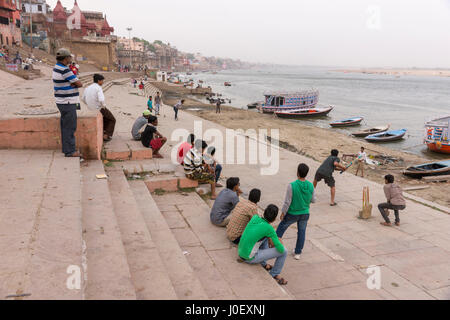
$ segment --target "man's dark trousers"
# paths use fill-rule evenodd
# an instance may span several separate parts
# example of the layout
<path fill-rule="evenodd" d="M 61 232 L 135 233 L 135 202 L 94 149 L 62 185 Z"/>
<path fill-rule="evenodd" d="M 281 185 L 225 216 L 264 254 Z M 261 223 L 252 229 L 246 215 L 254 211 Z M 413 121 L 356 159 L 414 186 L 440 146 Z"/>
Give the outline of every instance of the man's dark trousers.
<path fill-rule="evenodd" d="M 76 145 L 75 134 L 77 127 L 77 115 L 76 111 L 78 106 L 77 104 L 56 104 L 61 114 L 60 124 L 61 126 L 62 151 L 66 156 L 69 156 L 76 152 Z"/>

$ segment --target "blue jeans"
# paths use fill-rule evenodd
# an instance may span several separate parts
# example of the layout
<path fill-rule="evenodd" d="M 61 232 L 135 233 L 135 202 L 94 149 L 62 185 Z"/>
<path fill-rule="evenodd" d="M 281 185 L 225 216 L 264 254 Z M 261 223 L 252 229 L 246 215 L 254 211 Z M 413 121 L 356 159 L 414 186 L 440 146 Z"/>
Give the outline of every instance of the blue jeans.
<path fill-rule="evenodd" d="M 69 156 L 76 152 L 76 144 L 75 133 L 77 129 L 77 111 L 78 104 L 56 104 L 59 110 L 61 115 L 60 122 L 61 130 L 61 134 L 62 152 L 67 156 Z"/>
<path fill-rule="evenodd" d="M 307 223 L 309 219 L 310 215 L 308 214 L 296 215 L 286 214 L 283 220 L 279 225 L 276 232 L 279 238 L 282 238 L 285 232 L 291 224 L 297 223 L 298 230 L 296 246 L 295 250 L 295 254 L 301 254 L 304 246 L 305 240 L 306 231 Z"/>
<path fill-rule="evenodd" d="M 253 260 L 245 260 L 246 263 L 251 264 L 256 264 L 260 263 L 264 268 L 266 265 L 268 260 L 275 258 L 277 258 L 273 267 L 270 271 L 271 277 L 275 277 L 282 273 L 281 272 L 285 262 L 287 255 L 286 249 L 282 254 L 275 248 L 269 248 L 267 237 L 262 243 Z"/>
<path fill-rule="evenodd" d="M 175 116 L 175 120 L 179 119 L 178 118 L 178 108 L 174 107 L 173 110 L 174 108 Z"/>
<path fill-rule="evenodd" d="M 221 165 L 219 164 L 216 165 L 215 174 L 216 183 L 218 182 L 221 175 L 222 169 L 223 169 Z"/>

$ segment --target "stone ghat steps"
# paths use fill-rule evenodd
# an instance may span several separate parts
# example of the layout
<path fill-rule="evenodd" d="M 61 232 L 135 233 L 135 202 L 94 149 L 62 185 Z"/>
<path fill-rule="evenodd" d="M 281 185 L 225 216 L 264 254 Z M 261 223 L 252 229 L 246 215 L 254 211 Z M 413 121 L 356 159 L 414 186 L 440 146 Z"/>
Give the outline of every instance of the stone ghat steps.
<path fill-rule="evenodd" d="M 104 144 L 102 155 L 102 159 L 106 160 L 115 161 L 135 160 L 139 160 L 152 159 L 153 155 L 151 148 L 145 148 L 140 141 L 137 141 L 123 137 L 116 135 L 111 141 Z"/>
<path fill-rule="evenodd" d="M 209 219 L 210 208 L 200 197 L 196 192 L 189 193 L 169 193 L 153 196 L 159 208 L 171 231 L 175 236 L 181 249 L 184 253 L 195 274 L 200 281 L 209 299 L 222 300 L 243 300 L 247 299 L 256 300 L 270 300 L 274 299 L 289 300 L 294 297 L 282 287 L 277 284 L 268 273 L 259 265 L 250 265 L 237 262 L 237 247 L 226 238 L 226 229 L 213 226 Z"/>

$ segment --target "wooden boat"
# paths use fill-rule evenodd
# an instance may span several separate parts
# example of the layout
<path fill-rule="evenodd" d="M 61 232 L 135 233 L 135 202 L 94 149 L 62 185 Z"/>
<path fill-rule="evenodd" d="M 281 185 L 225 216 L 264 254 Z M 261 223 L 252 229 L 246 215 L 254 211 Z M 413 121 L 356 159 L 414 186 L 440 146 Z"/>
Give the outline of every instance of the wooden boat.
<path fill-rule="evenodd" d="M 384 132 L 388 131 L 390 127 L 390 125 L 386 125 L 388 126 L 380 126 L 366 129 L 356 132 L 352 133 L 353 136 L 358 137 L 366 137 L 366 136 Z"/>
<path fill-rule="evenodd" d="M 450 160 L 440 162 L 430 163 L 414 166 L 407 168 L 403 173 L 404 175 L 415 178 L 421 178 L 425 176 L 450 175 Z"/>
<path fill-rule="evenodd" d="M 425 124 L 426 133 L 425 139 L 425 143 L 430 151 L 441 153 L 450 154 L 450 116 L 433 119 Z"/>
<path fill-rule="evenodd" d="M 259 109 L 263 113 L 269 113 L 289 111 L 296 111 L 302 109 L 315 108 L 318 102 L 319 96 L 319 90 L 305 90 L 307 91 L 291 92 L 271 92 L 265 94 L 265 100 Z"/>
<path fill-rule="evenodd" d="M 400 130 L 396 130 L 388 131 L 380 133 L 367 136 L 365 139 L 370 142 L 387 142 L 399 140 L 403 138 L 407 131 L 406 129 L 402 129 Z"/>
<path fill-rule="evenodd" d="M 280 118 L 298 119 L 305 118 L 324 116 L 325 116 L 333 110 L 333 107 L 329 106 L 331 107 L 318 108 L 300 109 L 298 110 L 286 111 L 275 112 L 276 116 Z"/>
<path fill-rule="evenodd" d="M 332 122 L 331 121 L 330 126 L 335 127 L 343 127 L 359 125 L 363 120 L 365 118 L 361 117 L 352 117 L 354 118 L 350 118 Z"/>

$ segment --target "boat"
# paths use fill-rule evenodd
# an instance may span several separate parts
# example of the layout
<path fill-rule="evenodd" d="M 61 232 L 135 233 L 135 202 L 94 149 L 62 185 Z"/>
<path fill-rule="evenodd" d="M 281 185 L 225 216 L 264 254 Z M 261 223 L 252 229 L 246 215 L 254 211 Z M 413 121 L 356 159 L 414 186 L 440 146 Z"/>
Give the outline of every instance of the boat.
<path fill-rule="evenodd" d="M 387 126 L 380 126 L 366 129 L 356 132 L 352 133 L 353 136 L 358 137 L 366 137 L 366 136 L 384 132 L 388 131 L 390 127 L 390 125 L 385 125 Z"/>
<path fill-rule="evenodd" d="M 313 117 L 325 116 L 333 110 L 332 106 L 328 107 L 323 107 L 307 109 L 301 109 L 297 110 L 285 111 L 275 112 L 276 116 L 280 118 L 297 119 Z"/>
<path fill-rule="evenodd" d="M 450 175 L 450 160 L 445 160 L 445 161 L 430 163 L 414 166 L 407 168 L 403 173 L 404 175 L 415 178 L 421 178 L 425 176 L 433 176 L 446 175 Z"/>
<path fill-rule="evenodd" d="M 437 118 L 430 121 L 425 124 L 426 136 L 424 141 L 430 151 L 447 154 L 450 154 L 450 116 L 446 116 Z"/>
<path fill-rule="evenodd" d="M 231 87 L 232 86 L 230 82 L 226 82 L 225 81 L 224 86 Z"/>
<path fill-rule="evenodd" d="M 353 118 L 342 119 L 344 120 L 335 121 L 330 123 L 330 126 L 335 127 L 341 127 L 354 126 L 358 125 L 362 122 L 364 118 L 362 117 L 351 117 Z"/>
<path fill-rule="evenodd" d="M 370 142 L 387 142 L 399 140 L 403 138 L 407 131 L 406 129 L 402 129 L 400 130 L 393 130 L 375 134 L 365 137 L 366 140 Z"/>
<path fill-rule="evenodd" d="M 319 90 L 309 90 L 294 92 L 272 92 L 264 94 L 265 98 L 264 102 L 259 109 L 260 112 L 265 113 L 272 114 L 276 112 L 292 111 L 302 109 L 308 109 L 315 108 L 318 102 L 319 98 Z"/>
<path fill-rule="evenodd" d="M 259 107 L 264 103 L 262 102 L 253 102 L 255 103 L 248 104 L 247 107 L 249 109 L 255 109 Z"/>

